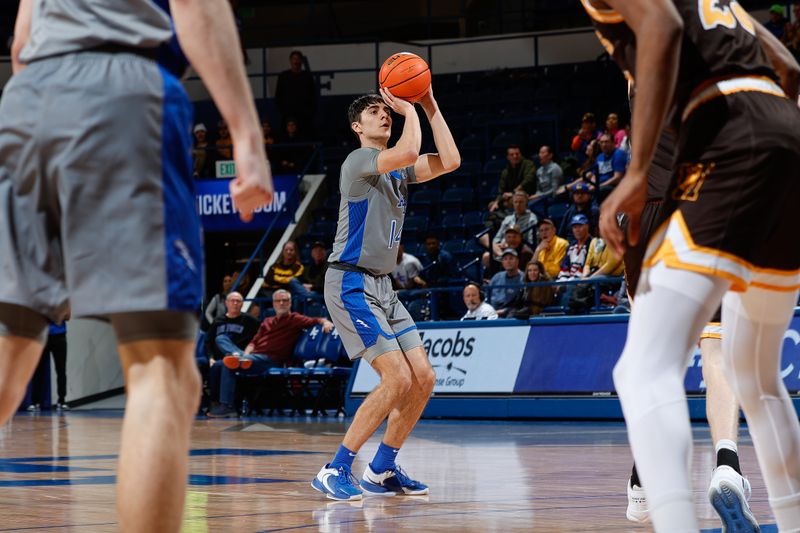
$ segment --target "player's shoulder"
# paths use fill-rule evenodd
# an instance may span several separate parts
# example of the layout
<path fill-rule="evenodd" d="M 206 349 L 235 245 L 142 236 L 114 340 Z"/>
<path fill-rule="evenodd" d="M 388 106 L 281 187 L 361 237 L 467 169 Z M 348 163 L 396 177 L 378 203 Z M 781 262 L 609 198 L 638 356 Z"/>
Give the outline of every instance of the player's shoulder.
<path fill-rule="evenodd" d="M 349 153 L 344 162 L 343 165 L 351 164 L 357 161 L 367 158 L 375 157 L 380 151 L 376 148 L 370 147 L 359 147 Z"/>

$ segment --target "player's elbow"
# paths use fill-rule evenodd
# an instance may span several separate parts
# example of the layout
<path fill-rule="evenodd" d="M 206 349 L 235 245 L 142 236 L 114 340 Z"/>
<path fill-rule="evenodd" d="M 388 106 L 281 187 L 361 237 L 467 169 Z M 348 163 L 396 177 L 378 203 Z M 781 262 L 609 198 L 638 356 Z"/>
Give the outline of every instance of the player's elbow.
<path fill-rule="evenodd" d="M 414 165 L 419 157 L 419 151 L 412 148 L 408 148 L 397 154 L 399 164 L 395 167 L 402 167 Z"/>
<path fill-rule="evenodd" d="M 443 167 L 446 172 L 452 172 L 456 170 L 460 167 L 461 163 L 461 159 L 460 155 L 457 151 L 453 157 L 449 158 L 443 162 Z"/>

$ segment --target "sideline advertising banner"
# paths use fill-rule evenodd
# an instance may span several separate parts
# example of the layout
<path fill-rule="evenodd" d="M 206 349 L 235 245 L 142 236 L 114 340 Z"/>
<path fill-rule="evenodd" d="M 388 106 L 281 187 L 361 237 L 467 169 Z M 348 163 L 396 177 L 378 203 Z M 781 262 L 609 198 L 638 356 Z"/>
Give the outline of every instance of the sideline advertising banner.
<path fill-rule="evenodd" d="M 420 328 L 419 332 L 436 374 L 435 394 L 453 394 L 512 393 L 528 337 L 530 327 L 526 324 L 515 326 L 447 328 L 439 329 Z M 353 394 L 367 394 L 378 384 L 378 376 L 369 364 L 361 362 L 358 367 L 352 390 Z"/>
<path fill-rule="evenodd" d="M 197 208 L 204 231 L 250 231 L 266 229 L 277 214 L 278 220 L 273 227 L 277 229 L 286 227 L 291 221 L 293 215 L 299 204 L 299 197 L 296 190 L 299 179 L 299 175 L 278 175 L 273 177 L 275 192 L 274 198 L 272 203 L 257 210 L 251 222 L 246 224 L 241 221 L 238 213 L 235 209 L 229 193 L 229 179 L 195 180 Z M 286 212 L 280 212 L 286 207 Z"/>

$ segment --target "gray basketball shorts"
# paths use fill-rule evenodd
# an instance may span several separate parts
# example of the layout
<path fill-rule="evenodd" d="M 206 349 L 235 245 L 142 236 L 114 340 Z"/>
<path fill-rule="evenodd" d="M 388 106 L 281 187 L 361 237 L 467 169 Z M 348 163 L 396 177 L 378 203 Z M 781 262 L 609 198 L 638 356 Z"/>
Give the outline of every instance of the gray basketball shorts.
<path fill-rule="evenodd" d="M 70 304 L 73 317 L 144 311 L 193 311 L 202 299 L 203 263 L 200 226 L 195 204 L 190 153 L 192 107 L 178 80 L 155 62 L 134 54 L 84 52 L 35 61 L 8 81 L 0 103 L 0 302 L 24 306 L 59 322 Z"/>
<path fill-rule="evenodd" d="M 327 309 L 351 360 L 361 357 L 370 363 L 380 355 L 390 351 L 400 350 L 405 352 L 422 344 L 416 325 L 407 310 L 399 300 L 392 286 L 389 276 L 374 277 L 360 272 L 343 271 L 328 267 L 325 279 L 325 300 Z"/>

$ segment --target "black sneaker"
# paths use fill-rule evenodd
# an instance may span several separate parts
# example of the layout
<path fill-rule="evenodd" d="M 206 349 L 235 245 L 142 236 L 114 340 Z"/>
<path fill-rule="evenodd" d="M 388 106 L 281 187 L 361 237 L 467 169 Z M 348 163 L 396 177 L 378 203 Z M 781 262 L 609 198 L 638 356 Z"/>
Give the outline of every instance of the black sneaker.
<path fill-rule="evenodd" d="M 207 416 L 213 418 L 227 418 L 234 417 L 238 416 L 238 412 L 230 406 L 221 403 L 212 409 L 207 412 Z"/>

